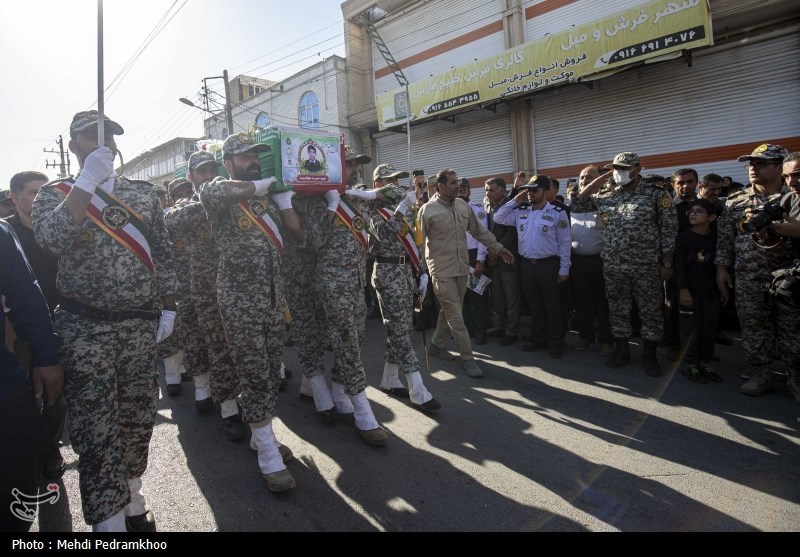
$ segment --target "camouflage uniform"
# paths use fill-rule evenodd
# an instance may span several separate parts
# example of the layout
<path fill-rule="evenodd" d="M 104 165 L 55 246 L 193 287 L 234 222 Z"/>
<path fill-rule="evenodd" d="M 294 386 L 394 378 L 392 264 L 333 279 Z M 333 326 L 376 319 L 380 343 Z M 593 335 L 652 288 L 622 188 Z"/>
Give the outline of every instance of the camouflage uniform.
<path fill-rule="evenodd" d="M 373 255 L 377 257 L 371 281 L 376 291 L 387 333 L 386 346 L 386 361 L 393 364 L 398 364 L 400 373 L 409 374 L 422 371 L 412 342 L 414 298 L 416 287 L 415 270 L 409 260 L 407 252 L 397 237 L 398 232 L 405 236 L 410 226 L 406 219 L 400 220 L 393 216 L 387 221 L 375 211 L 370 214 L 369 227 Z M 379 261 L 381 257 L 396 258 L 404 257 L 406 262 L 401 264 Z M 424 261 L 421 261 L 422 272 L 425 272 Z M 394 203 L 389 210 L 394 213 Z"/>
<path fill-rule="evenodd" d="M 598 193 L 585 197 L 579 197 L 572 203 L 572 210 L 577 213 L 597 211 L 605 227 L 601 254 L 609 306 L 609 320 L 613 336 L 619 338 L 629 338 L 632 333 L 630 312 L 632 300 L 636 301 L 642 321 L 641 336 L 643 340 L 659 343 L 663 335 L 663 322 L 661 308 L 663 290 L 658 268 L 661 255 L 673 251 L 677 234 L 677 217 L 669 193 L 644 183 L 640 177 L 635 177 L 636 183 L 632 191 L 616 190 L 604 185 Z"/>
<path fill-rule="evenodd" d="M 764 295 L 772 278 L 771 271 L 792 266 L 793 256 L 791 244 L 787 242 L 771 249 L 762 249 L 755 244 L 750 233 L 741 228 L 746 219 L 745 210 L 761 206 L 768 201 L 779 201 L 789 190 L 784 185 L 781 191 L 768 195 L 750 186 L 745 189 L 734 193 L 728 197 L 719 220 L 716 264 L 729 267 L 734 264 L 735 276 L 735 295 L 736 309 L 742 332 L 742 345 L 752 370 L 765 371 L 770 362 L 776 338 L 775 303 Z M 792 328 L 791 333 L 796 335 L 797 330 Z"/>
<path fill-rule="evenodd" d="M 286 239 L 284 264 L 282 268 L 285 292 L 288 306 L 293 319 L 291 328 L 294 344 L 303 373 L 308 378 L 324 373 L 324 352 L 328 342 L 328 337 L 324 315 L 319 315 L 320 306 L 317 288 L 317 255 L 315 249 L 307 244 L 301 245 L 294 235 L 288 235 Z M 293 203 L 301 221 L 305 220 L 306 208 L 310 198 L 294 198 Z"/>
<path fill-rule="evenodd" d="M 194 320 L 195 329 L 187 332 L 187 336 L 194 334 L 193 338 L 187 338 L 185 345 L 193 347 L 188 351 L 198 362 L 197 374 L 211 372 L 211 398 L 218 403 L 235 398 L 239 393 L 239 383 L 225 338 L 217 297 L 217 278 L 219 255 L 204 208 L 197 198 L 191 202 L 174 206 L 166 215 L 166 222 L 171 234 L 179 238 L 173 244 L 176 253 L 180 250 L 185 256 L 187 266 L 185 279 L 181 284 L 181 301 L 178 315 L 182 315 L 185 302 Z M 190 370 L 194 368 L 190 358 Z"/>
<path fill-rule="evenodd" d="M 366 262 L 366 251 L 339 217 L 335 217 L 331 226 L 327 225 L 327 203 L 322 196 L 309 197 L 307 210 L 308 240 L 317 252 L 316 280 L 319 298 L 323 305 L 327 322 L 331 325 L 329 329 L 335 362 L 331 375 L 333 381 L 343 385 L 346 395 L 355 396 L 366 388 L 366 377 L 361 354 L 365 332 L 366 307 L 364 297 Z M 352 205 L 363 211 L 364 206 L 357 200 L 347 200 Z"/>
<path fill-rule="evenodd" d="M 781 354 L 789 375 L 787 384 L 796 401 L 800 403 L 800 337 L 797 333 L 800 329 L 800 308 L 783 303 L 775 303 L 777 313 L 777 336 Z M 795 220 L 800 220 L 800 195 L 793 190 L 784 196 L 781 203 L 786 213 Z M 792 238 L 790 243 L 793 247 L 793 252 L 796 264 L 800 262 L 800 239 Z"/>
<path fill-rule="evenodd" d="M 80 456 L 78 466 L 84 517 L 87 524 L 97 524 L 115 515 L 127 505 L 130 499 L 128 479 L 141 477 L 147 466 L 148 448 L 154 424 L 158 398 L 156 363 L 156 320 L 132 318 L 114 322 L 89 319 L 58 308 L 55 313 L 56 330 L 62 337 L 61 358 L 66 378 L 64 392 L 69 405 L 68 426 L 73 447 Z M 177 285 L 163 214 L 152 184 L 118 177 L 112 194 L 139 214 L 149 227 L 149 242 L 155 274 L 136 256 L 87 217 L 80 225 L 75 225 L 64 201 L 64 194 L 51 185 L 43 186 L 35 201 L 32 212 L 34 232 L 38 243 L 60 258 L 57 285 L 60 296 L 97 309 L 130 311 L 153 307 L 158 297 L 176 293 Z"/>
<path fill-rule="evenodd" d="M 200 186 L 200 200 L 207 214 L 220 255 L 217 279 L 217 299 L 227 340 L 239 378 L 241 390 L 239 398 L 243 421 L 247 423 L 261 422 L 273 418 L 280 379 L 280 359 L 282 355 L 284 328 L 284 301 L 281 277 L 281 252 L 247 216 L 238 204 L 227 200 L 226 180 L 218 177 Z M 277 224 L 281 223 L 277 208 L 266 198 L 254 197 L 246 202 L 254 215 L 260 216 L 266 211 Z"/>

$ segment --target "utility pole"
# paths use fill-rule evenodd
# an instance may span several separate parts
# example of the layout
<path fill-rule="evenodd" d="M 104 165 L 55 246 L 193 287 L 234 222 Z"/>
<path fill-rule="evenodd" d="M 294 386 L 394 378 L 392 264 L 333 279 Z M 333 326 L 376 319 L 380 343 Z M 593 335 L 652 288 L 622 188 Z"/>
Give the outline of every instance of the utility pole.
<path fill-rule="evenodd" d="M 70 174 L 70 161 L 68 153 L 65 153 L 63 145 L 63 139 L 60 134 L 57 142 L 59 149 L 59 151 L 43 149 L 43 152 L 58 154 L 60 157 L 60 163 L 55 162 L 51 163 L 46 161 L 45 168 L 55 167 L 59 167 L 60 169 L 58 178 L 64 178 Z"/>

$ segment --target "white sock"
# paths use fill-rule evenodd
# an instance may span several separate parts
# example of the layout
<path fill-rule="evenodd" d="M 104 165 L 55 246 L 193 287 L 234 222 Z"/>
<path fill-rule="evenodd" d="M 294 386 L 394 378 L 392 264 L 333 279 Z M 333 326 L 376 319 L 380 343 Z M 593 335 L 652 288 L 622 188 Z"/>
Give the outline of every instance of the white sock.
<path fill-rule="evenodd" d="M 236 399 L 231 399 L 224 401 L 220 404 L 221 416 L 224 419 L 234 415 L 239 414 L 239 411 Z"/>
<path fill-rule="evenodd" d="M 337 410 L 341 414 L 348 414 L 354 412 L 354 406 L 349 396 L 345 392 L 342 384 L 332 381 L 332 397 Z"/>
<path fill-rule="evenodd" d="M 125 521 L 125 513 L 123 509 L 110 518 L 92 526 L 92 532 L 127 532 Z"/>
<path fill-rule="evenodd" d="M 366 431 L 375 429 L 379 427 L 367 398 L 365 389 L 356 395 L 351 395 L 350 398 L 353 404 L 356 425 L 358 429 Z"/>
<path fill-rule="evenodd" d="M 164 363 L 166 385 L 181 384 L 181 374 L 179 366 L 183 357 L 183 351 L 179 351 L 171 356 L 163 359 L 163 365 Z"/>
<path fill-rule="evenodd" d="M 391 363 L 386 360 L 380 386 L 385 389 L 398 388 L 405 388 L 405 387 L 399 378 L 399 365 L 396 363 Z"/>
<path fill-rule="evenodd" d="M 198 401 L 207 399 L 211 397 L 210 388 L 210 373 L 203 373 L 205 374 L 198 375 L 194 377 L 195 389 L 195 400 Z"/>
<path fill-rule="evenodd" d="M 417 404 L 422 404 L 433 399 L 433 397 L 423 384 L 422 377 L 420 372 L 415 372 L 405 375 L 408 382 L 410 398 L 411 402 Z"/>
<path fill-rule="evenodd" d="M 286 378 L 285 371 L 285 365 L 282 361 L 281 363 L 280 370 L 280 375 L 281 379 L 285 379 Z"/>
<path fill-rule="evenodd" d="M 334 403 L 331 396 L 331 392 L 329 389 L 323 374 L 320 374 L 308 379 L 311 386 L 315 405 L 317 412 L 328 410 L 334 407 Z"/>
<path fill-rule="evenodd" d="M 252 439 L 255 439 L 255 446 L 258 451 L 258 461 L 260 470 L 264 474 L 274 473 L 286 469 L 285 465 L 278 449 L 278 443 L 272 428 L 272 421 L 270 420 L 267 424 L 259 427 L 254 427 L 251 423 Z"/>
<path fill-rule="evenodd" d="M 128 483 L 131 499 L 130 503 L 125 507 L 124 511 L 126 516 L 136 516 L 144 514 L 147 510 L 146 506 L 145 499 L 142 493 L 142 480 L 141 476 L 136 478 L 128 479 Z"/>

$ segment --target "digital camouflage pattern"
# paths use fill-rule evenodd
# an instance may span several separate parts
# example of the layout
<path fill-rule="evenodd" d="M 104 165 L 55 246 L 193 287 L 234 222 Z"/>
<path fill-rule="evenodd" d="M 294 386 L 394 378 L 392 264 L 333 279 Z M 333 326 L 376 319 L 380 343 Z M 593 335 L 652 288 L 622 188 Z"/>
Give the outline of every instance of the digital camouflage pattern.
<path fill-rule="evenodd" d="M 403 264 L 385 263 L 376 260 L 371 281 L 376 291 L 387 333 L 385 358 L 387 362 L 398 364 L 400 373 L 408 374 L 422 371 L 411 339 L 413 328 L 414 294 L 416 290 L 416 282 L 412 265 L 408 263 Z M 407 233 L 408 223 L 393 216 L 388 221 L 374 211 L 370 214 L 369 227 L 372 255 L 384 257 L 396 257 L 407 256 L 407 252 L 398 239 L 397 233 Z"/>
<path fill-rule="evenodd" d="M 361 354 L 365 332 L 366 308 L 364 295 L 366 264 L 366 252 L 347 226 L 337 216 L 330 222 L 326 208 L 327 203 L 322 195 L 308 198 L 307 216 L 308 240 L 317 253 L 317 269 L 316 278 L 319 297 L 323 304 L 326 321 L 331 324 L 329 333 L 335 359 L 334 367 L 331 373 L 332 380 L 344 386 L 346 394 L 354 396 L 366 388 L 366 377 Z M 352 198 L 349 203 L 361 210 L 363 219 L 364 204 Z"/>
<path fill-rule="evenodd" d="M 217 276 L 219 260 L 217 247 L 213 239 L 206 213 L 199 199 L 173 206 L 165 217 L 171 234 L 175 232 L 182 249 L 187 252 L 187 268 L 188 285 L 183 294 L 194 315 L 196 326 L 192 336 L 187 335 L 185 342 L 194 346 L 203 364 L 197 373 L 211 372 L 210 381 L 212 399 L 218 403 L 235 398 L 239 393 L 239 382 L 225 336 L 217 299 Z M 178 309 L 181 316 L 183 302 Z"/>
<path fill-rule="evenodd" d="M 659 342 L 663 339 L 663 319 L 661 309 L 663 289 L 658 270 L 661 254 L 673 252 L 678 229 L 678 221 L 672 198 L 668 192 L 646 184 L 637 176 L 633 190 L 627 191 L 606 185 L 597 193 L 586 197 L 579 197 L 572 202 L 572 210 L 577 213 L 597 211 L 604 225 L 603 246 L 601 251 L 609 310 L 609 321 L 613 336 L 620 338 L 629 338 L 631 334 L 630 314 L 632 309 L 632 300 L 636 300 L 641 320 L 641 335 L 644 340 Z M 624 164 L 636 164 L 630 153 L 622 153 L 617 157 L 628 156 L 629 161 Z"/>
<path fill-rule="evenodd" d="M 200 186 L 200 200 L 209 220 L 219 255 L 217 282 L 217 297 L 228 345 L 239 377 L 241 392 L 239 397 L 242 419 L 249 424 L 261 422 L 273 418 L 280 379 L 280 370 L 273 362 L 282 358 L 284 327 L 284 300 L 281 276 L 281 253 L 246 215 L 240 206 L 227 200 L 227 181 L 220 176 Z M 246 202 L 256 217 L 268 212 L 276 223 L 280 223 L 277 208 L 266 198 L 254 197 Z"/>
<path fill-rule="evenodd" d="M 113 516 L 128 504 L 130 497 L 127 480 L 141 476 L 145 471 L 158 398 L 156 363 L 157 352 L 155 336 L 157 324 L 155 320 L 130 319 L 113 323 L 90 320 L 57 309 L 55 313 L 55 329 L 62 338 L 60 358 L 65 371 L 64 393 L 69 406 L 68 425 L 74 450 L 79 454 L 78 468 L 84 517 L 87 524 L 96 524 Z M 80 225 L 73 224 L 62 193 L 50 184 L 41 189 L 33 205 L 32 213 L 34 234 L 38 243 L 59 258 L 57 286 L 60 295 L 100 309 L 134 310 L 147 306 L 154 307 L 158 297 L 175 294 L 177 286 L 167 231 L 157 197 L 151 184 L 118 177 L 112 194 L 139 214 L 148 225 L 155 274 L 135 255 L 86 217 Z"/>
<path fill-rule="evenodd" d="M 742 345 L 750 364 L 755 366 L 769 364 L 776 337 L 775 303 L 765 295 L 774 270 L 791 266 L 794 257 L 790 243 L 786 242 L 771 249 L 762 249 L 753 241 L 751 233 L 741 227 L 747 221 L 746 210 L 760 207 L 770 201 L 779 201 L 789 190 L 784 185 L 780 192 L 768 195 L 750 186 L 729 196 L 718 222 L 718 233 L 716 261 L 718 265 L 735 266 L 735 298 L 737 314 L 742 330 Z"/>

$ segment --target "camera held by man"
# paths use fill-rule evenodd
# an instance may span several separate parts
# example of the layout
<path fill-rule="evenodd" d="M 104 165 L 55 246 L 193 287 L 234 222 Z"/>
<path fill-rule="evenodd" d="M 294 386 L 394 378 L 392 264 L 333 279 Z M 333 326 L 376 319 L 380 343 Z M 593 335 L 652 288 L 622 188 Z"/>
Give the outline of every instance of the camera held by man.
<path fill-rule="evenodd" d="M 412 182 L 416 191 L 421 191 L 419 198 L 425 204 L 429 199 L 426 187 L 426 180 L 424 170 L 412 170 Z"/>

